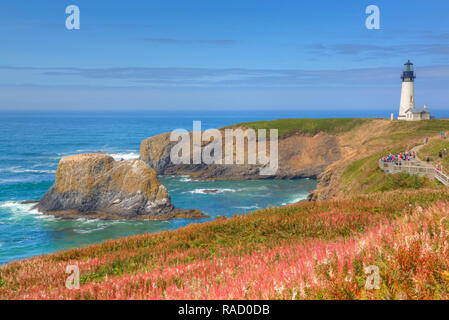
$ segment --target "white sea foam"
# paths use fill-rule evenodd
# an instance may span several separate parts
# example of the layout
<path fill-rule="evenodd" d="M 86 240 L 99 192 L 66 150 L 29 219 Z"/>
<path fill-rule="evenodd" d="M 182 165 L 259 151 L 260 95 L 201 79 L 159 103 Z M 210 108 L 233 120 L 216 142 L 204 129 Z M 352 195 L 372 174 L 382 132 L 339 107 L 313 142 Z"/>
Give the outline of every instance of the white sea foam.
<path fill-rule="evenodd" d="M 186 182 L 199 181 L 197 180 L 192 179 L 187 176 L 188 177 L 182 177 L 180 180 L 180 182 Z"/>
<path fill-rule="evenodd" d="M 7 201 L 3 202 L 0 202 L 0 208 L 2 208 L 10 212 L 12 215 L 8 218 L 5 220 L 13 221 L 17 219 L 19 217 L 26 215 L 32 215 L 38 218 L 51 217 L 49 216 L 43 215 L 42 213 L 37 210 L 31 208 L 35 205 L 33 204 L 23 204 L 19 202 L 15 201 Z"/>
<path fill-rule="evenodd" d="M 196 189 L 183 193 L 200 194 L 216 194 L 228 192 L 237 192 L 237 190 L 233 189 L 229 189 L 223 188 L 219 189 L 211 188 L 207 188 L 205 189 Z"/>
<path fill-rule="evenodd" d="M 0 184 L 9 183 L 16 183 L 31 182 L 29 178 L 14 178 L 12 179 L 0 179 Z"/>
<path fill-rule="evenodd" d="M 34 215 L 34 218 L 47 221 L 57 221 L 57 218 L 51 215 L 41 214 L 43 213 L 38 212 L 38 213 Z"/>
<path fill-rule="evenodd" d="M 28 169 L 17 167 L 9 167 L 11 168 L 6 168 L 0 169 L 0 171 L 4 171 L 12 173 L 39 173 L 37 174 L 44 173 L 52 174 L 56 173 L 56 170 L 46 170 L 32 169 Z"/>
<path fill-rule="evenodd" d="M 27 211 L 31 214 L 38 215 L 44 215 L 37 209 L 31 209 L 31 208 Z"/>
<path fill-rule="evenodd" d="M 247 186 L 247 187 L 239 189 L 238 191 L 254 192 L 261 191 L 266 191 L 271 189 L 267 186 Z"/>
<path fill-rule="evenodd" d="M 232 208 L 247 210 L 258 209 L 260 209 L 260 207 L 256 205 L 252 205 L 254 206 L 238 206 Z"/>
<path fill-rule="evenodd" d="M 105 153 L 113 157 L 115 161 L 124 160 L 135 160 L 139 158 L 141 156 L 134 150 L 129 150 L 129 152 L 107 152 Z M 55 157 L 51 159 L 60 159 L 63 157 L 68 156 L 74 154 L 72 153 L 58 153 L 59 157 Z M 77 150 L 75 154 L 80 153 L 84 153 L 93 152 L 90 150 Z"/>
<path fill-rule="evenodd" d="M 134 152 L 131 152 L 127 153 L 114 153 L 108 154 L 111 156 L 117 161 L 120 160 L 134 160 L 139 158 L 139 154 Z"/>
<path fill-rule="evenodd" d="M 100 231 L 106 228 L 106 225 L 102 225 L 97 228 L 89 229 L 73 229 L 74 232 L 80 234 L 88 234 L 93 232 Z"/>
<path fill-rule="evenodd" d="M 39 210 L 35 209 L 32 209 L 35 204 L 31 203 L 32 204 L 24 204 L 20 202 L 14 201 L 6 201 L 4 202 L 0 202 L 0 208 L 3 208 L 7 210 L 11 213 L 14 214 L 7 220 L 15 220 L 18 216 L 29 215 L 33 215 L 35 218 L 47 220 L 52 220 L 57 219 L 50 215 L 46 215 L 42 214 Z"/>
<path fill-rule="evenodd" d="M 78 218 L 74 220 L 81 222 L 90 223 L 101 221 L 98 219 L 90 219 L 82 218 Z"/>
<path fill-rule="evenodd" d="M 288 202 L 284 203 L 281 204 L 283 205 L 287 205 L 296 203 L 301 201 L 307 199 L 308 194 L 304 194 L 302 195 L 294 198 Z"/>
<path fill-rule="evenodd" d="M 23 204 L 19 202 L 15 201 L 6 201 L 0 203 L 0 207 L 9 209 L 12 211 L 29 211 L 33 205 L 34 204 Z"/>

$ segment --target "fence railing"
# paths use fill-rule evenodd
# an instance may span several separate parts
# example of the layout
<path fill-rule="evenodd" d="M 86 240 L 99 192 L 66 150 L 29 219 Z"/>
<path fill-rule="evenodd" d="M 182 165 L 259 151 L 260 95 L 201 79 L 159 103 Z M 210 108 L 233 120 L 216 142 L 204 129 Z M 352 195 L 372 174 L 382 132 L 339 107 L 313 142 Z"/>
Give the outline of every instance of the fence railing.
<path fill-rule="evenodd" d="M 442 172 L 438 170 L 435 170 L 435 179 L 436 179 L 442 183 L 447 186 L 449 186 L 449 177 L 445 174 Z"/>
<path fill-rule="evenodd" d="M 390 162 L 379 161 L 379 166 L 384 172 L 392 174 L 401 173 L 416 174 L 422 176 L 430 176 L 444 184 L 444 185 L 449 186 L 449 177 L 440 170 L 437 170 L 431 167 L 421 166 L 408 165 L 407 163 L 401 163 L 401 165 Z"/>

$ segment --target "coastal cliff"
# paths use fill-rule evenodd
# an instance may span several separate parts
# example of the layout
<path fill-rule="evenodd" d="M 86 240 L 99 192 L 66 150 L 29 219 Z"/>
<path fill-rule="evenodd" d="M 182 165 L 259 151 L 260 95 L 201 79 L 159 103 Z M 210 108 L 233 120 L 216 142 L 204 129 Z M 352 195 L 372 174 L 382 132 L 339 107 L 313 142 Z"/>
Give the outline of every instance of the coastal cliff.
<path fill-rule="evenodd" d="M 170 141 L 170 133 L 165 133 L 142 141 L 140 149 L 140 158 L 159 174 L 180 175 L 189 175 L 195 179 L 214 180 L 231 180 L 317 178 L 317 189 L 310 194 L 308 200 L 317 201 L 382 191 L 389 191 L 403 188 L 412 189 L 423 187 L 439 187 L 432 182 L 425 179 L 418 181 L 404 181 L 408 178 L 403 176 L 401 181 L 393 181 L 394 177 L 384 174 L 378 167 L 378 158 L 390 152 L 402 152 L 416 145 L 421 144 L 424 138 L 439 135 L 439 131 L 449 131 L 449 120 L 434 120 L 415 122 L 392 121 L 384 119 L 370 118 L 366 119 L 285 119 L 236 124 L 227 128 L 240 129 L 279 129 L 279 166 L 276 174 L 269 176 L 261 176 L 257 166 L 245 164 L 233 165 L 175 165 L 170 162 L 170 151 L 175 143 Z"/>
<path fill-rule="evenodd" d="M 57 169 L 55 182 L 35 207 L 41 212 L 63 218 L 75 218 L 84 217 L 89 218 L 138 220 L 149 219 L 168 219 L 178 217 L 201 217 L 201 212 L 194 210 L 183 210 L 175 208 L 171 203 L 169 195 L 165 187 L 157 179 L 156 172 L 142 161 L 138 160 L 116 161 L 110 156 L 100 153 L 92 153 L 69 156 L 61 159 Z"/>
<path fill-rule="evenodd" d="M 296 132 L 280 137 L 278 146 L 279 152 L 279 166 L 276 174 L 265 176 L 259 174 L 260 165 L 247 164 L 247 156 L 245 152 L 245 163 L 224 165 L 213 164 L 209 165 L 203 164 L 173 164 L 170 160 L 170 153 L 171 149 L 177 142 L 170 142 L 170 133 L 165 133 L 142 141 L 140 149 L 140 158 L 151 167 L 159 174 L 172 175 L 188 175 L 196 179 L 211 180 L 239 180 L 262 179 L 284 179 L 307 178 L 315 178 L 326 168 L 331 164 L 341 158 L 341 153 L 336 136 L 330 135 L 324 132 L 319 132 L 315 134 Z M 245 131 L 246 127 L 239 127 L 241 129 Z M 203 144 L 203 148 L 208 144 Z"/>

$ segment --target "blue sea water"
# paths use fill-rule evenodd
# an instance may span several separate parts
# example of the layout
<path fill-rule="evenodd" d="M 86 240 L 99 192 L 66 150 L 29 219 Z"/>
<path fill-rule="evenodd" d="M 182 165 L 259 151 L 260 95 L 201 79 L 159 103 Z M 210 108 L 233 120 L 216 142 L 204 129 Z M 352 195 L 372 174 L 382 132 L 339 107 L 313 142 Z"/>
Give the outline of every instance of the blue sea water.
<path fill-rule="evenodd" d="M 110 154 L 116 158 L 132 159 L 138 157 L 140 142 L 147 137 L 181 128 L 191 130 L 193 120 L 202 120 L 203 129 L 217 128 L 241 122 L 282 118 L 350 116 L 350 112 L 331 113 L 325 112 L 309 114 L 289 112 L 106 112 L 0 112 L 0 265 L 10 261 L 70 248 L 79 247 L 113 238 L 179 228 L 194 221 L 185 219 L 138 222 L 121 221 L 75 220 L 71 221 L 61 220 L 30 210 L 32 205 L 19 203 L 24 200 L 40 199 L 53 183 L 58 162 L 64 155 L 100 151 Z M 208 182 L 191 180 L 187 177 L 160 176 L 160 180 L 166 185 L 175 206 L 182 208 L 196 208 L 207 214 L 212 218 L 193 222 L 208 221 L 217 216 L 231 216 L 270 206 L 292 203 L 305 198 L 316 185 L 315 181 L 306 179 L 289 181 L 228 181 Z M 202 191 L 209 188 L 218 189 L 219 193 L 207 194 Z M 355 116 L 380 116 L 384 115 L 366 112 Z"/>

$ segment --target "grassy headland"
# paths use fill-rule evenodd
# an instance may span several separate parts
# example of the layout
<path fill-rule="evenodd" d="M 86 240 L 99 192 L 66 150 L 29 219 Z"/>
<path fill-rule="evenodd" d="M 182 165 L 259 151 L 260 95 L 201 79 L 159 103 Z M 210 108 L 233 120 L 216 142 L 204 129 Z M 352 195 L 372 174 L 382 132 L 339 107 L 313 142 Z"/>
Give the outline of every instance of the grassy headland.
<path fill-rule="evenodd" d="M 316 134 L 320 132 L 323 132 L 331 134 L 338 134 L 347 132 L 362 124 L 366 123 L 370 119 L 342 118 L 332 118 L 328 119 L 280 119 L 269 121 L 262 121 L 241 123 L 227 127 L 225 128 L 235 128 L 239 127 L 246 128 L 250 128 L 255 130 L 262 129 L 278 129 L 278 133 L 281 138 L 293 133 L 312 134 Z"/>
<path fill-rule="evenodd" d="M 432 150 L 424 148 L 417 154 L 422 158 L 422 153 L 427 151 L 433 154 L 443 146 L 439 135 L 441 131 L 449 132 L 449 120 L 435 120 L 415 122 L 400 121 L 374 120 L 375 125 L 371 127 L 364 125 L 349 132 L 341 139 L 341 143 L 348 147 L 349 151 L 344 158 L 329 168 L 327 173 L 331 176 L 328 188 L 333 190 L 332 196 L 344 196 L 394 190 L 417 189 L 425 187 L 434 188 L 441 188 L 440 184 L 423 177 L 411 176 L 407 174 L 387 175 L 378 167 L 378 162 L 381 157 L 393 153 L 401 153 L 423 144 L 426 137 L 430 139 L 429 147 L 433 145 Z M 444 161 L 448 161 L 446 154 Z"/>

